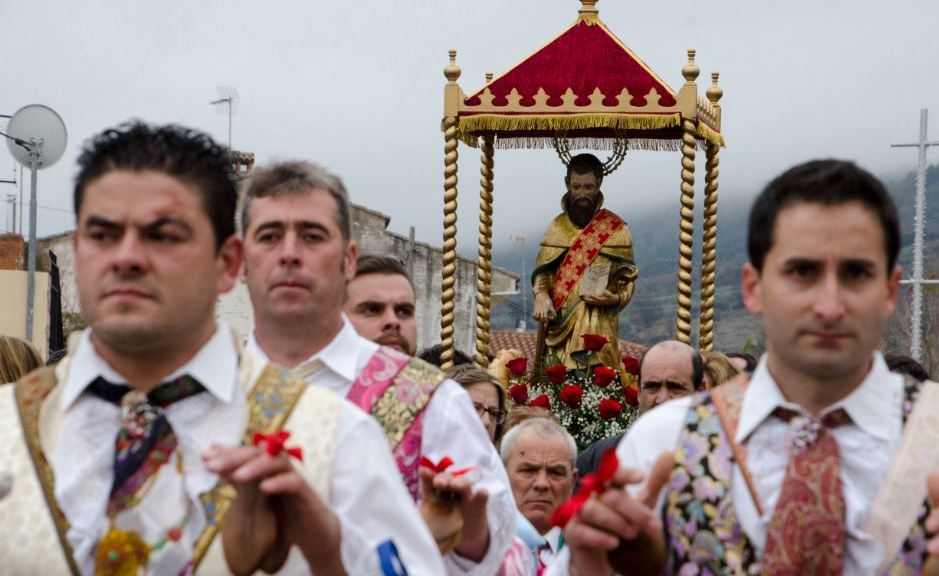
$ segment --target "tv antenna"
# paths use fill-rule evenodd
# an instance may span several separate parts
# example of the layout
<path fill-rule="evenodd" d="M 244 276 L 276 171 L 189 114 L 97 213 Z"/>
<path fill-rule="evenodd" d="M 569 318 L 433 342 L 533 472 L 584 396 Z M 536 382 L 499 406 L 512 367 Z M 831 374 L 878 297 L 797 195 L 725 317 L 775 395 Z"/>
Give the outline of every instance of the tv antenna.
<path fill-rule="evenodd" d="M 230 152 L 232 149 L 232 116 L 237 111 L 240 100 L 236 89 L 232 87 L 224 87 L 220 86 L 216 88 L 219 98 L 210 102 L 210 105 L 216 106 L 216 110 L 220 113 L 228 115 L 228 146 Z"/>
<path fill-rule="evenodd" d="M 67 130 L 61 117 L 50 107 L 39 104 L 32 104 L 23 107 L 12 116 L 7 126 L 7 132 L 0 134 L 5 137 L 11 154 L 18 163 L 29 168 L 31 172 L 28 257 L 27 296 L 26 339 L 32 342 L 36 261 L 37 253 L 36 229 L 37 225 L 37 171 L 52 165 L 60 159 L 64 153 L 67 142 Z"/>

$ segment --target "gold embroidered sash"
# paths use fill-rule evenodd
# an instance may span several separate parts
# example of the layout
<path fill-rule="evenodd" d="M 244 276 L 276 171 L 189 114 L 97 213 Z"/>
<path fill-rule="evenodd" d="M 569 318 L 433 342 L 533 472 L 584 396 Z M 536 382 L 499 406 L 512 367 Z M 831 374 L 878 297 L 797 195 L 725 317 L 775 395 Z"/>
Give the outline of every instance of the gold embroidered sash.
<path fill-rule="evenodd" d="M 556 310 L 560 310 L 563 305 L 588 268 L 604 246 L 616 231 L 625 225 L 622 219 L 606 209 L 600 209 L 570 246 L 567 253 L 557 271 L 552 285 L 551 294 L 552 301 Z"/>

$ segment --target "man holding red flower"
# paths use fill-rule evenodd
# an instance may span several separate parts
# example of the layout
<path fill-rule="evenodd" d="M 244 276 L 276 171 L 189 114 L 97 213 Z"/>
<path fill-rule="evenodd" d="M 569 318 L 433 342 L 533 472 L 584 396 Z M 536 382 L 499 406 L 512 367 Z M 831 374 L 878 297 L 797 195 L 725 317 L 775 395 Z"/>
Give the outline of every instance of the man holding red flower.
<path fill-rule="evenodd" d="M 640 418 L 616 450 L 621 467 L 608 484 L 630 490 L 607 490 L 574 513 L 565 530 L 571 560 L 558 559 L 556 574 L 609 576 L 614 573 L 661 574 L 936 574 L 939 569 L 939 472 L 935 470 L 939 449 L 931 440 L 939 415 L 939 385 L 892 373 L 878 350 L 887 320 L 895 309 L 902 272 L 897 263 L 900 244 L 899 213 L 881 181 L 852 163 L 838 160 L 818 160 L 795 166 L 769 183 L 756 200 L 749 217 L 748 258 L 742 273 L 743 301 L 751 313 L 761 315 L 767 349 L 752 375 L 740 376 L 702 394 L 666 403 Z"/>
<path fill-rule="evenodd" d="M 619 315 L 631 299 L 638 270 L 633 260 L 632 240 L 625 222 L 613 213 L 602 208 L 603 196 L 600 188 L 603 176 L 603 165 L 592 154 L 581 154 L 570 159 L 565 180 L 567 192 L 562 198 L 562 213 L 553 220 L 544 234 L 532 278 L 534 301 L 534 320 L 547 324 L 544 343 L 548 355 L 554 355 L 570 369 L 578 366 L 570 354 L 590 347 L 582 336 L 590 334 L 606 336 L 608 343 L 600 344 L 595 361 L 608 366 L 618 366 L 620 359 L 618 343 Z"/>

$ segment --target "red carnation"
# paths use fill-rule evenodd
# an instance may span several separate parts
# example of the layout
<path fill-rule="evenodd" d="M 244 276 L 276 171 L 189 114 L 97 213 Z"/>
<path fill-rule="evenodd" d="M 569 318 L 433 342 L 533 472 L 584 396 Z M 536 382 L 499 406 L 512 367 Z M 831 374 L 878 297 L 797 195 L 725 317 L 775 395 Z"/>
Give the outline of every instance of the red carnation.
<path fill-rule="evenodd" d="M 559 394 L 560 399 L 563 403 L 571 408 L 577 408 L 581 405 L 583 393 L 583 388 L 578 385 L 568 385 L 563 387 Z"/>
<path fill-rule="evenodd" d="M 598 410 L 602 418 L 606 420 L 610 420 L 622 413 L 623 409 L 622 405 L 617 401 L 607 398 L 603 398 L 598 405 Z"/>
<path fill-rule="evenodd" d="M 549 397 L 545 393 L 534 398 L 530 401 L 529 406 L 534 407 L 538 407 L 543 408 L 549 410 L 551 409 Z"/>
<path fill-rule="evenodd" d="M 591 334 L 586 334 L 582 336 L 584 343 L 585 350 L 596 352 L 603 348 L 603 346 L 609 342 L 607 338 L 601 335 Z"/>
<path fill-rule="evenodd" d="M 601 388 L 605 387 L 616 378 L 616 371 L 606 366 L 596 366 L 593 373 L 594 379 L 594 383 Z"/>
<path fill-rule="evenodd" d="M 519 357 L 508 361 L 506 365 L 509 370 L 513 376 L 520 376 L 526 373 L 527 367 L 527 357 Z"/>
<path fill-rule="evenodd" d="M 634 357 L 627 354 L 622 357 L 623 366 L 626 372 L 634 376 L 638 376 L 639 372 L 639 361 Z"/>
<path fill-rule="evenodd" d="M 624 395 L 625 401 L 629 406 L 636 407 L 638 406 L 638 393 L 635 387 L 626 387 L 624 390 Z"/>
<path fill-rule="evenodd" d="M 545 374 L 550 382 L 557 384 L 563 383 L 566 378 L 567 372 L 566 368 L 563 364 L 559 363 L 549 367 L 545 370 Z"/>
<path fill-rule="evenodd" d="M 525 404 L 528 398 L 528 390 L 526 384 L 515 384 L 509 388 L 508 393 L 511 398 L 518 404 Z"/>

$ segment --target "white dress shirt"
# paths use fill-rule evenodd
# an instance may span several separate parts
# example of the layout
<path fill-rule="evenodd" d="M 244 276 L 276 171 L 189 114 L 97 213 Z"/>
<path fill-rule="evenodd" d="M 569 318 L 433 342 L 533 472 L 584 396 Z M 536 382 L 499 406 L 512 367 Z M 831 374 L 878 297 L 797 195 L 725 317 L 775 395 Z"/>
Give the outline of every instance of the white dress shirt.
<path fill-rule="evenodd" d="M 467 394 L 457 383 L 448 379 L 438 387 L 425 409 L 421 446 L 421 454 L 437 462 L 445 456 L 451 457 L 456 467 L 474 467 L 479 474 L 473 489 L 485 489 L 489 496 L 487 511 L 490 541 L 486 556 L 477 564 L 454 553 L 448 554 L 444 559 L 448 573 L 478 576 L 490 576 L 496 573 L 514 537 L 515 531 L 515 506 L 504 467 Z M 345 397 L 373 354 L 378 350 L 379 345 L 360 336 L 343 315 L 343 327 L 331 343 L 303 363 L 298 368 L 319 360 L 327 368 L 313 372 L 310 384 L 325 387 Z M 268 358 L 251 334 L 245 351 L 264 361 Z"/>
<path fill-rule="evenodd" d="M 538 550 L 539 561 L 546 567 L 551 566 L 556 560 L 563 544 L 563 531 L 558 527 L 553 527 L 543 536 L 548 548 L 542 548 Z"/>
<path fill-rule="evenodd" d="M 341 553 L 343 564 L 351 574 L 379 574 L 376 548 L 382 541 L 393 539 L 410 574 L 437 575 L 443 570 L 435 545 L 404 487 L 398 481 L 388 482 L 398 471 L 378 425 L 345 400 L 341 402 L 328 504 L 341 523 Z M 96 353 L 87 330 L 71 355 L 67 380 L 63 384 L 62 407 L 64 414 L 57 443 L 50 462 L 56 477 L 55 495 L 71 526 L 67 536 L 83 574 L 93 574 L 96 544 L 109 528 L 105 512 L 113 476 L 114 440 L 120 427 L 121 408 L 83 391 L 98 375 L 113 383 L 127 382 Z M 201 455 L 212 445 L 233 446 L 241 443 L 247 421 L 245 388 L 239 380 L 237 345 L 229 329 L 219 329 L 195 357 L 169 378 L 189 374 L 203 384 L 208 393 L 195 395 L 168 406 L 164 412 L 177 437 L 177 451 L 182 461 L 184 483 L 192 515 L 184 534 L 193 541 L 205 526 L 204 514 L 198 496 L 214 487 L 219 477 L 205 469 Z M 280 574 L 309 574 L 309 570 L 296 548 Z"/>
<path fill-rule="evenodd" d="M 903 377 L 889 372 L 881 353 L 873 354 L 872 368 L 860 386 L 844 399 L 826 409 L 820 416 L 843 408 L 848 414 L 852 422 L 829 430 L 838 444 L 841 462 L 841 480 L 846 508 L 844 575 L 873 575 L 884 559 L 881 544 L 863 529 L 871 505 L 878 494 L 902 435 Z M 763 512 L 759 514 L 738 466 L 734 463 L 731 491 L 733 506 L 742 529 L 761 557 L 772 514 L 779 497 L 789 458 L 790 423 L 770 417 L 775 408 L 782 406 L 808 416 L 807 412 L 799 406 L 785 400 L 769 371 L 764 355 L 751 378 L 745 394 L 735 439 L 746 453 L 746 464 L 754 481 Z M 622 467 L 638 469 L 647 473 L 662 452 L 674 450 L 677 445 L 692 398 L 688 397 L 667 402 L 643 415 L 631 428 L 616 450 Z M 549 575 L 566 574 L 570 552 L 565 551 Z M 660 515 L 664 499 L 662 495 L 655 511 Z M 642 486 L 631 486 L 631 492 L 637 493 Z"/>

